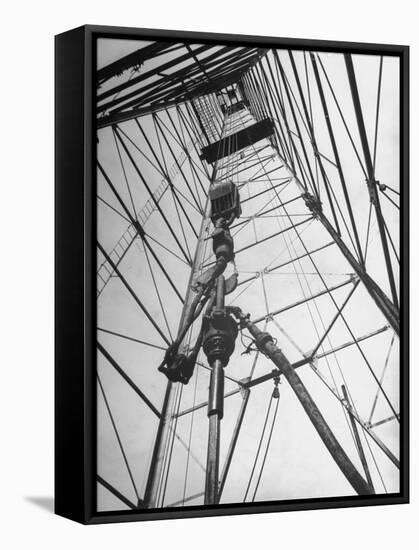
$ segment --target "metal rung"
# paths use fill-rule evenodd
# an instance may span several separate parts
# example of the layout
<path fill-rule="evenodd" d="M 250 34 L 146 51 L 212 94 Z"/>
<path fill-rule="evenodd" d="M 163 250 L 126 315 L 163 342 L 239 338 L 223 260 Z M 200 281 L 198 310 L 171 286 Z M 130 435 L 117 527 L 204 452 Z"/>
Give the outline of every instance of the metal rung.
<path fill-rule="evenodd" d="M 108 275 L 110 275 L 111 276 L 113 272 L 113 269 L 109 269 L 106 263 L 105 265 L 104 263 L 103 268 L 107 271 Z"/>
<path fill-rule="evenodd" d="M 143 227 L 149 218 L 157 209 L 156 205 L 163 196 L 169 187 L 169 182 L 167 178 L 164 178 L 154 192 L 153 195 L 154 200 L 149 198 L 141 210 L 137 213 L 137 217 Z M 130 224 L 117 243 L 109 254 L 110 256 L 115 255 L 119 260 L 133 241 L 138 235 L 134 226 Z M 179 169 L 188 157 L 185 151 L 182 151 L 177 160 L 170 168 L 168 173 L 171 180 L 179 173 Z M 104 262 L 97 270 L 97 274 L 103 282 L 103 286 L 98 290 L 97 295 L 101 293 L 112 275 Z M 191 140 L 184 146 L 188 150 L 194 146 L 194 142 Z M 105 279 L 100 273 L 102 268 L 106 269 L 106 274 Z M 116 253 L 117 246 L 121 247 L 122 253 Z M 199 139 L 202 137 L 202 133 L 197 138 Z"/>

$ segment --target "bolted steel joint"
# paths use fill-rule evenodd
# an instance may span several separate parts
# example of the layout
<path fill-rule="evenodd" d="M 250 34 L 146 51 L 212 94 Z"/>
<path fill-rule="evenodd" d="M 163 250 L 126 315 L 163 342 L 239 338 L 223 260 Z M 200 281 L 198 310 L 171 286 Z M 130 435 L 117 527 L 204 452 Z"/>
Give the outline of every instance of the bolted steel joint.
<path fill-rule="evenodd" d="M 216 227 L 220 222 L 226 225 L 230 225 L 234 219 L 240 217 L 241 211 L 239 191 L 233 182 L 223 182 L 212 185 L 209 192 L 211 201 L 211 220 Z"/>
<path fill-rule="evenodd" d="M 317 217 L 321 215 L 323 211 L 322 208 L 322 204 L 320 200 L 319 200 L 314 196 L 307 192 L 302 194 L 302 197 L 306 205 L 315 217 Z"/>
<path fill-rule="evenodd" d="M 376 189 L 378 185 L 379 189 L 383 191 L 382 186 L 379 182 L 373 179 L 367 179 L 366 181 L 369 193 L 370 201 L 375 207 L 377 204 L 377 193 Z"/>
<path fill-rule="evenodd" d="M 145 232 L 140 223 L 138 220 L 134 220 L 133 225 L 138 234 L 141 238 L 144 238 L 145 236 Z"/>

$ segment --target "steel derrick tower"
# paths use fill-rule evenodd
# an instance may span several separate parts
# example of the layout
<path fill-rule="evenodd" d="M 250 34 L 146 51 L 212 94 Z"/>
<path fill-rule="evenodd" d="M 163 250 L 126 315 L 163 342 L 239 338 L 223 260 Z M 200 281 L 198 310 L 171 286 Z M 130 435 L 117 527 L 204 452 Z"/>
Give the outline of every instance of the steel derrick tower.
<path fill-rule="evenodd" d="M 398 97 L 388 84 L 399 71 L 396 58 L 166 42 L 133 42 L 123 56 L 100 65 L 97 73 L 98 177 L 98 407 L 100 411 L 98 451 L 98 503 L 103 509 L 150 508 L 305 497 L 314 480 L 319 482 L 319 496 L 383 493 L 397 491 L 399 460 L 399 397 L 393 388 L 398 379 L 399 293 L 399 194 L 398 167 L 391 164 L 390 156 L 398 157 L 381 112 L 394 109 Z"/>

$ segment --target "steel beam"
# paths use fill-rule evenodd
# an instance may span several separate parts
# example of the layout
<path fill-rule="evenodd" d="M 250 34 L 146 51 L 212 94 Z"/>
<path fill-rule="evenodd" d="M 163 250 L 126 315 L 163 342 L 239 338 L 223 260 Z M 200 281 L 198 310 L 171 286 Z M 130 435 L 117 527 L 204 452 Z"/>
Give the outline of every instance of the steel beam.
<path fill-rule="evenodd" d="M 154 57 L 158 54 L 174 45 L 166 42 L 155 42 L 147 46 L 139 49 L 98 70 L 96 76 L 99 85 L 105 81 L 119 75 L 124 71 L 132 67 L 137 66 Z"/>
<path fill-rule="evenodd" d="M 400 335 L 400 321 L 398 312 L 394 305 L 382 290 L 353 255 L 341 237 L 323 213 L 318 213 L 318 218 L 335 242 L 344 256 L 364 285 L 369 294 L 385 317 L 391 325 L 397 335 Z M 280 154 L 279 150 L 277 150 L 278 156 L 285 166 L 288 171 L 292 176 L 295 182 L 304 195 L 306 192 L 306 188 L 299 179 L 295 171 Z"/>
<path fill-rule="evenodd" d="M 356 341 L 352 340 L 346 342 L 336 347 L 313 356 L 312 353 L 304 353 L 305 357 L 297 362 L 293 363 L 293 368 L 299 368 L 303 366 L 314 362 L 324 357 L 331 355 L 356 344 L 382 333 L 389 329 L 389 325 L 386 325 L 376 330 L 368 333 L 357 338 Z M 239 387 L 226 393 L 224 396 L 225 399 L 229 397 L 237 394 L 244 390 L 248 389 L 274 378 L 276 371 L 270 371 L 268 374 L 249 380 L 236 381 Z M 186 415 L 205 407 L 209 404 L 207 400 L 187 409 L 182 410 L 176 415 L 177 417 Z"/>
<path fill-rule="evenodd" d="M 264 333 L 244 315 L 240 313 L 240 320 L 243 327 L 248 329 L 250 333 L 256 340 L 258 349 L 271 359 L 278 368 L 280 372 L 287 380 L 317 432 L 335 462 L 345 477 L 357 494 L 362 495 L 372 494 L 371 488 L 359 473 L 334 435 L 310 394 L 304 385 L 297 373 L 280 349 L 276 346 L 271 338 L 263 337 Z"/>
<path fill-rule="evenodd" d="M 279 314 L 283 312 L 298 306 L 329 293 L 333 291 L 343 287 L 351 283 L 355 284 L 354 277 L 352 276 L 343 282 L 332 287 L 327 288 L 307 298 L 300 300 L 276 310 L 257 318 L 252 322 L 256 324 Z"/>
<path fill-rule="evenodd" d="M 169 340 L 157 324 L 152 316 L 137 295 L 128 282 L 122 274 L 119 269 L 98 241 L 97 246 L 121 281 L 124 285 L 135 301 L 139 306 L 150 322 L 166 343 L 167 345 L 171 345 Z"/>
<path fill-rule="evenodd" d="M 293 263 L 308 256 L 331 246 L 335 244 L 334 241 L 332 241 L 322 246 L 300 255 L 287 261 L 265 269 L 263 271 L 264 274 L 269 274 L 276 270 Z M 257 278 L 260 276 L 259 272 L 254 275 L 240 281 L 237 286 L 240 286 Z"/>
<path fill-rule="evenodd" d="M 148 508 L 154 508 L 158 506 L 158 499 L 159 489 L 164 467 L 165 448 L 170 434 L 170 424 L 173 417 L 172 412 L 172 408 L 176 384 L 168 380 L 162 408 L 161 415 L 153 450 L 144 498 L 145 504 Z M 183 332 L 188 318 L 190 315 L 190 310 L 194 299 L 195 293 L 192 289 L 192 285 L 197 274 L 202 264 L 205 247 L 204 238 L 208 232 L 210 224 L 211 201 L 208 194 L 202 220 L 187 289 L 187 293 L 182 312 L 178 330 L 178 336 Z M 212 181 L 215 180 L 217 172 L 217 165 L 213 168 Z"/>
<path fill-rule="evenodd" d="M 201 158 L 209 163 L 213 163 L 217 160 L 233 154 L 255 143 L 272 135 L 274 126 L 272 120 L 267 118 L 233 134 L 228 135 L 217 142 L 213 143 L 208 146 L 203 148 Z"/>
<path fill-rule="evenodd" d="M 356 447 L 364 470 L 367 481 L 371 488 L 374 493 L 374 487 L 369 468 L 360 437 L 357 425 L 353 415 L 349 413 L 349 419 L 351 424 L 352 430 L 355 440 Z M 342 389 L 343 396 L 347 404 L 348 408 L 352 409 L 352 408 L 346 388 L 343 384 Z"/>
<path fill-rule="evenodd" d="M 157 417 L 160 417 L 160 414 L 156 407 L 153 404 L 137 385 L 125 372 L 116 361 L 104 347 L 104 346 L 97 341 L 97 346 L 99 350 L 108 361 L 121 376 L 150 409 Z"/>
<path fill-rule="evenodd" d="M 361 106 L 353 63 L 351 54 L 344 54 L 345 61 L 353 102 L 361 142 L 365 160 L 368 175 L 368 179 L 367 183 L 371 194 L 371 201 L 375 209 L 383 251 L 387 269 L 389 282 L 395 308 L 398 309 L 398 299 L 397 292 L 386 235 L 385 224 L 381 208 L 379 197 L 377 190 L 377 182 L 375 178 L 374 167 L 372 160 Z"/>
<path fill-rule="evenodd" d="M 170 433 L 170 425 L 172 418 L 172 406 L 173 404 L 176 384 L 170 381 L 168 381 L 162 407 L 161 416 L 157 432 L 152 455 L 144 497 L 145 505 L 149 508 L 154 508 L 158 506 L 158 498 L 159 488 L 164 466 L 164 452 Z M 192 302 L 195 294 L 192 289 L 192 283 L 197 272 L 197 267 L 202 260 L 201 256 L 204 250 L 203 243 L 203 239 L 209 224 L 210 201 L 207 198 L 206 213 L 207 215 L 203 217 L 195 252 L 194 260 L 189 279 L 187 293 L 179 324 L 178 335 L 182 333 L 187 319 L 189 315 Z"/>
<path fill-rule="evenodd" d="M 127 498 L 119 491 L 112 485 L 103 478 L 98 474 L 97 474 L 96 478 L 98 482 L 104 487 L 112 494 L 127 506 L 131 509 L 136 510 L 143 507 L 143 502 L 141 501 L 138 502 L 138 505 L 136 505 Z"/>

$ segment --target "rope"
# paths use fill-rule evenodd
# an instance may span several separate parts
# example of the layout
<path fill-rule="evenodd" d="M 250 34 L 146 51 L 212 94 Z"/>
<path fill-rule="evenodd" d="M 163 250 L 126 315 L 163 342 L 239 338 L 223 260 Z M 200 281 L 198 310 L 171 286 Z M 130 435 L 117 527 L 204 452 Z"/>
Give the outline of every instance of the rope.
<path fill-rule="evenodd" d="M 182 505 L 184 505 L 186 496 L 187 484 L 189 472 L 190 454 L 188 451 L 185 472 L 183 491 L 182 500 Z M 195 414 L 195 410 L 193 410 L 191 415 L 191 419 L 189 431 L 188 446 L 188 450 L 190 450 L 192 441 L 192 436 Z M 197 370 L 195 377 L 195 381 L 193 397 L 193 402 L 192 406 L 195 407 L 196 404 L 197 386 L 199 374 L 199 370 Z"/>
<path fill-rule="evenodd" d="M 261 448 L 265 431 L 266 429 L 267 423 L 269 416 L 270 410 L 272 405 L 273 397 L 271 396 L 266 413 L 263 427 L 256 454 L 250 476 L 247 486 L 245 494 L 243 500 L 245 503 L 250 489 L 251 484 L 256 467 Z"/>
<path fill-rule="evenodd" d="M 265 452 L 262 463 L 257 481 L 252 498 L 252 502 L 256 501 L 255 500 L 265 466 L 266 460 L 270 446 L 272 436 L 279 407 L 280 398 L 278 397 L 276 400 L 276 404 L 270 430 L 266 447 Z"/>
<path fill-rule="evenodd" d="M 278 388 L 279 381 L 279 376 L 274 376 L 274 389 L 271 395 L 266 413 L 262 431 L 254 461 L 244 497 L 243 502 L 246 502 L 255 472 L 257 463 L 259 458 L 271 410 L 273 401 L 276 400 L 276 404 L 270 426 L 266 445 L 254 490 L 251 501 L 254 502 L 258 488 L 260 484 L 269 450 L 278 410 L 280 398 L 280 394 Z"/>

